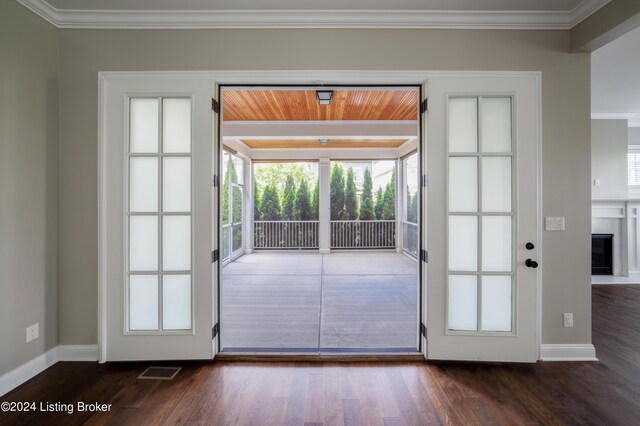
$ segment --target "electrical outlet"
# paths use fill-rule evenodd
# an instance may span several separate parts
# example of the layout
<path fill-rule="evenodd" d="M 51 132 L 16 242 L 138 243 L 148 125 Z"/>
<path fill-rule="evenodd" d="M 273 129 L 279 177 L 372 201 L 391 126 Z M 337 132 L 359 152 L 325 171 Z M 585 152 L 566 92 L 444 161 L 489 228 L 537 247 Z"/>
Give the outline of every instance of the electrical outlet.
<path fill-rule="evenodd" d="M 38 338 L 39 336 L 39 323 L 37 323 L 26 328 L 26 343 L 28 343 Z"/>
<path fill-rule="evenodd" d="M 571 313 L 564 313 L 563 316 L 563 325 L 565 328 L 569 328 L 573 327 L 573 314 Z"/>

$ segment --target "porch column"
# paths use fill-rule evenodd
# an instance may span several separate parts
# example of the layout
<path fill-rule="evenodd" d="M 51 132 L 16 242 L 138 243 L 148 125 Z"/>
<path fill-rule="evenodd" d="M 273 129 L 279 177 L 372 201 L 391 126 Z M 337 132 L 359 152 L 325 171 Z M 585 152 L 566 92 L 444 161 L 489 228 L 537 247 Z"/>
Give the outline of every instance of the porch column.
<path fill-rule="evenodd" d="M 244 182 L 243 205 L 244 205 L 242 230 L 243 236 L 243 246 L 245 255 L 253 252 L 254 243 L 253 238 L 254 206 L 253 170 L 251 158 L 243 158 L 244 168 L 243 178 Z"/>
<path fill-rule="evenodd" d="M 320 158 L 319 161 L 319 253 L 330 253 L 330 158 Z"/>
<path fill-rule="evenodd" d="M 401 253 L 403 245 L 403 221 L 405 217 L 406 203 L 406 187 L 404 165 L 402 159 L 397 159 L 396 164 L 396 182 L 393 183 L 396 189 L 395 194 L 396 210 L 395 208 L 396 228 L 396 251 Z"/>

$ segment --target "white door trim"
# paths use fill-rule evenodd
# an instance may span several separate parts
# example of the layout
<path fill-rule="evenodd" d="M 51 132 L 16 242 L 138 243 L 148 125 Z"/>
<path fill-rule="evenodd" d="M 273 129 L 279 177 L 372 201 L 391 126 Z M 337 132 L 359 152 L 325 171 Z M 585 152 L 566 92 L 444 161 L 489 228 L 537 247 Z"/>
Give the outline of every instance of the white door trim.
<path fill-rule="evenodd" d="M 313 85 L 348 84 L 360 85 L 365 84 L 402 84 L 421 85 L 426 81 L 441 78 L 497 77 L 524 78 L 534 78 L 536 83 L 538 117 L 536 126 L 537 132 L 536 138 L 538 157 L 538 217 L 542 218 L 542 145 L 541 141 L 542 111 L 541 99 L 542 95 L 542 73 L 538 71 L 422 71 L 418 70 L 388 71 L 355 70 L 351 71 L 329 70 L 325 71 L 309 70 L 282 71 L 278 70 L 255 71 L 249 70 L 235 71 L 103 71 L 98 73 L 98 263 L 98 341 L 100 362 L 104 362 L 106 358 L 106 239 L 107 232 L 105 219 L 106 205 L 106 182 L 104 178 L 105 122 L 105 94 L 107 81 L 126 79 L 197 79 L 209 78 L 219 84 L 256 84 L 260 85 L 287 84 Z M 537 313 L 538 359 L 541 358 L 541 283 L 543 264 L 537 276 Z M 539 257 L 543 259 L 542 226 L 538 229 Z"/>

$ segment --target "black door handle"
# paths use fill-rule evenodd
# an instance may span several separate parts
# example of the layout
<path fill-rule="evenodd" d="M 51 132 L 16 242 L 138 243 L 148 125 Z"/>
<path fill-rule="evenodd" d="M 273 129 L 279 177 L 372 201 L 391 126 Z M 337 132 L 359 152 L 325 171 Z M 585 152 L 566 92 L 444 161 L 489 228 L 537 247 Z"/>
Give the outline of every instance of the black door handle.
<path fill-rule="evenodd" d="M 534 269 L 538 267 L 538 263 L 537 262 L 530 259 L 526 259 L 525 264 L 527 267 L 534 268 Z"/>
<path fill-rule="evenodd" d="M 533 243 L 529 242 L 527 242 L 525 246 L 527 250 L 532 250 L 536 247 L 535 246 Z"/>

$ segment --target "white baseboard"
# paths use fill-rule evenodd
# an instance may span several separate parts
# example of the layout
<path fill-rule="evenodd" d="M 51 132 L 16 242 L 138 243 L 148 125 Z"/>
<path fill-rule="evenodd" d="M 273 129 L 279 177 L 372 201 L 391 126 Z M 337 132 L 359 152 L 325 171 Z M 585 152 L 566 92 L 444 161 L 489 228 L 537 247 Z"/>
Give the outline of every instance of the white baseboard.
<path fill-rule="evenodd" d="M 91 361 L 98 362 L 98 344 L 93 345 L 62 345 L 58 346 L 58 361 Z"/>
<path fill-rule="evenodd" d="M 330 249 L 319 249 L 319 253 L 322 254 L 330 254 Z"/>
<path fill-rule="evenodd" d="M 596 357 L 595 347 L 591 344 L 541 344 L 541 357 L 542 361 L 599 361 Z"/>
<path fill-rule="evenodd" d="M 13 370 L 0 376 L 0 396 L 2 396 L 40 373 L 60 361 L 98 361 L 98 344 L 92 345 L 60 345 L 51 349 L 45 353 L 27 362 Z"/>
<path fill-rule="evenodd" d="M 6 373 L 0 377 L 0 396 L 2 396 L 58 362 L 58 348 L 56 347 L 25 363 L 13 370 Z"/>

